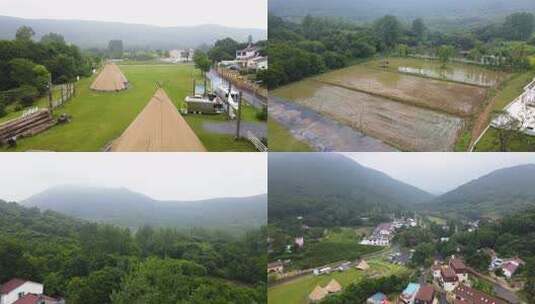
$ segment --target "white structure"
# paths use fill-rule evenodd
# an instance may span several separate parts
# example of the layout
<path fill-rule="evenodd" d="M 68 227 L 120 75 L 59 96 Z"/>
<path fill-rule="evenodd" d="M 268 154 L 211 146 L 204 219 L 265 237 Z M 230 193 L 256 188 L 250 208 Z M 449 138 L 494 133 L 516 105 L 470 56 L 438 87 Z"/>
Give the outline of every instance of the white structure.
<path fill-rule="evenodd" d="M 294 241 L 295 245 L 299 247 L 299 248 L 303 248 L 304 246 L 304 237 L 296 237 Z"/>
<path fill-rule="evenodd" d="M 498 128 L 503 128 L 509 124 L 513 118 L 515 120 L 519 123 L 519 130 L 528 135 L 535 136 L 535 79 L 524 88 L 524 92 L 504 109 L 507 113 L 507 115 L 502 115 L 496 118 L 491 122 L 491 126 Z"/>
<path fill-rule="evenodd" d="M 162 61 L 174 63 L 176 63 L 191 62 L 193 59 L 193 55 L 194 57 L 195 50 L 191 49 L 176 49 L 169 51 L 169 58 L 166 58 L 162 59 Z"/>
<path fill-rule="evenodd" d="M 43 284 L 38 283 L 20 279 L 13 279 L 1 285 L 0 290 L 0 304 L 10 304 L 14 303 L 21 298 L 29 294 L 42 295 L 44 291 L 44 287 Z"/>
<path fill-rule="evenodd" d="M 251 44 L 249 44 L 245 49 L 239 50 L 236 51 L 236 59 L 238 60 L 242 60 L 246 61 L 250 59 L 252 59 L 259 56 L 259 48 Z"/>

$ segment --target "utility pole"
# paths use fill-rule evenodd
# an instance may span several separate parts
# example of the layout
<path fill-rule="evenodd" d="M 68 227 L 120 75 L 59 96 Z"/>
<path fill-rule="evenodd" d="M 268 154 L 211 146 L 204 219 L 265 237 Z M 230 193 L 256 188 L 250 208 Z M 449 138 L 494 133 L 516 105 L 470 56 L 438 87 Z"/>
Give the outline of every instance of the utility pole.
<path fill-rule="evenodd" d="M 230 106 L 231 93 L 232 85 L 230 81 L 229 82 L 229 87 L 227 97 L 227 112 L 229 121 L 231 119 L 230 112 L 231 107 Z"/>
<path fill-rule="evenodd" d="M 242 98 L 242 93 L 241 91 L 239 92 L 238 107 L 237 125 L 236 138 L 237 139 L 241 138 L 240 137 L 240 130 L 241 116 Z"/>
<path fill-rule="evenodd" d="M 48 92 L 49 110 L 50 114 L 53 114 L 52 94 L 52 86 L 51 75 L 49 72 L 48 87 Z"/>

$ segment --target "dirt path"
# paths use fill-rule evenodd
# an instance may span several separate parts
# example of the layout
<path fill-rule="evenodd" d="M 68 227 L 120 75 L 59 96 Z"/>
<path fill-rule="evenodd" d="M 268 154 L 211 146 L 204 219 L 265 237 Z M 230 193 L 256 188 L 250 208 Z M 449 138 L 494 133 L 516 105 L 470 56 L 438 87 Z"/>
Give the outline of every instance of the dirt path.
<path fill-rule="evenodd" d="M 203 128 L 209 132 L 222 134 L 226 134 L 235 135 L 236 133 L 236 126 L 237 122 L 233 121 L 227 121 L 229 122 L 215 123 L 211 122 L 207 122 L 203 123 Z M 259 138 L 267 138 L 267 125 L 264 123 L 259 123 L 241 122 L 240 128 L 240 132 L 242 136 L 248 132 L 248 131 L 252 133 Z"/>
<path fill-rule="evenodd" d="M 325 152 L 330 151 L 376 152 L 386 152 L 397 151 L 396 149 L 377 139 L 365 135 L 351 128 L 324 116 L 317 112 L 293 102 L 289 102 L 271 95 L 268 107 L 270 118 L 274 119 L 290 130 L 293 135 L 299 140 L 306 142 L 317 151 Z"/>

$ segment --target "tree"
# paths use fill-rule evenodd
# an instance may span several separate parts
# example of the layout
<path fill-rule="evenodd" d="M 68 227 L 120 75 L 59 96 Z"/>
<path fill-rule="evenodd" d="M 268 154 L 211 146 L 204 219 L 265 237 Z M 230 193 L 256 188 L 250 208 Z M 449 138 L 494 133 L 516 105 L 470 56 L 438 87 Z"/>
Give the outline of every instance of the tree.
<path fill-rule="evenodd" d="M 499 117 L 501 119 L 501 123 L 497 130 L 498 139 L 500 150 L 500 152 L 507 152 L 509 148 L 509 144 L 512 139 L 519 136 L 521 127 L 523 123 L 517 119 L 513 117 L 506 111 L 494 111 L 494 117 L 495 119 Z"/>
<path fill-rule="evenodd" d="M 65 44 L 65 41 L 63 36 L 59 34 L 55 33 L 50 33 L 43 36 L 42 37 L 40 41 L 41 43 L 46 44 L 50 44 L 54 43 L 59 44 Z"/>
<path fill-rule="evenodd" d="M 200 70 L 203 74 L 204 78 L 204 88 L 206 88 L 207 78 L 206 73 L 210 70 L 211 66 L 211 62 L 207 54 L 201 51 L 197 50 L 194 55 L 194 59 L 195 67 Z"/>
<path fill-rule="evenodd" d="M 213 47 L 209 50 L 207 54 L 210 59 L 215 62 L 219 62 L 225 60 L 231 60 L 235 58 L 236 52 L 240 47 L 240 44 L 234 40 L 230 38 L 224 38 L 226 39 L 219 40 L 215 43 Z"/>
<path fill-rule="evenodd" d="M 423 19 L 419 18 L 414 20 L 413 19 L 411 30 L 414 34 L 419 42 L 421 42 L 425 40 L 425 36 L 427 31 L 427 29 L 424 23 Z"/>
<path fill-rule="evenodd" d="M 528 40 L 531 36 L 535 28 L 535 18 L 533 14 L 525 12 L 521 12 L 519 13 L 514 13 L 508 16 L 503 26 L 504 35 L 509 39 L 514 40 Z"/>
<path fill-rule="evenodd" d="M 441 63 L 443 68 L 446 67 L 447 64 L 455 54 L 455 50 L 453 46 L 449 45 L 442 45 L 437 51 L 437 55 Z"/>
<path fill-rule="evenodd" d="M 10 68 L 11 72 L 10 73 L 11 79 L 13 79 L 18 86 L 25 85 L 23 84 L 29 85 L 33 85 L 36 77 L 34 69 L 35 65 L 31 60 L 18 58 L 10 61 Z"/>
<path fill-rule="evenodd" d="M 122 58 L 123 56 L 124 49 L 123 48 L 123 41 L 121 40 L 110 40 L 108 46 L 108 51 L 111 58 L 116 59 Z"/>
<path fill-rule="evenodd" d="M 23 26 L 19 28 L 16 33 L 16 40 L 23 41 L 31 41 L 32 38 L 35 34 L 34 30 L 31 27 L 27 26 Z"/>
<path fill-rule="evenodd" d="M 401 36 L 402 32 L 402 28 L 401 24 L 395 16 L 388 15 L 380 19 L 375 22 L 374 27 L 376 34 L 382 43 L 388 48 L 394 47 L 399 40 Z"/>

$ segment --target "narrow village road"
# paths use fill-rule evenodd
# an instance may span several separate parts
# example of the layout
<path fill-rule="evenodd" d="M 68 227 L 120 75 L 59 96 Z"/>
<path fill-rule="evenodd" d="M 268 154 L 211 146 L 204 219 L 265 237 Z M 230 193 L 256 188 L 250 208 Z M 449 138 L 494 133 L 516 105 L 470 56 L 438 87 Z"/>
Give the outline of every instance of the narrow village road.
<path fill-rule="evenodd" d="M 344 125 L 321 114 L 296 103 L 290 102 L 274 96 L 270 96 L 268 109 L 270 118 L 275 120 L 291 131 L 292 134 L 298 139 L 306 142 L 317 151 L 325 152 L 334 151 L 375 152 L 392 152 L 397 150 L 381 141 L 363 134 L 348 126 Z"/>
<path fill-rule="evenodd" d="M 237 90 L 242 92 L 243 99 L 244 99 L 257 109 L 262 109 L 262 108 L 265 103 L 265 102 L 258 97 L 248 91 L 240 90 L 234 86 L 233 85 L 233 89 Z M 207 76 L 212 82 L 212 88 L 215 90 L 216 87 L 222 86 L 226 88 L 228 88 L 228 81 L 220 77 L 214 70 L 210 70 L 207 74 Z"/>

